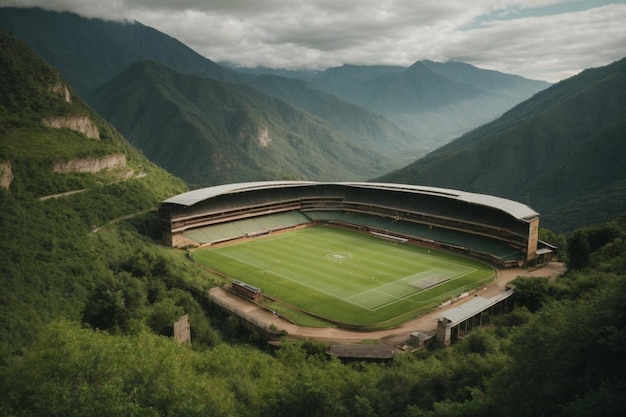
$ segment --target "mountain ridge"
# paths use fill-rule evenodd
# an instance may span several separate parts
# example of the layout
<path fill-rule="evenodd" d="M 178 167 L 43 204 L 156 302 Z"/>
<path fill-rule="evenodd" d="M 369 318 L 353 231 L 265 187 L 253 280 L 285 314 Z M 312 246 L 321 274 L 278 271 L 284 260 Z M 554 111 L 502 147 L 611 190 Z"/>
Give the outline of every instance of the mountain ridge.
<path fill-rule="evenodd" d="M 156 193 L 163 197 L 172 190 L 171 184 L 176 184 L 176 190 L 184 189 L 182 182 L 159 170 L 134 148 L 108 123 L 82 100 L 72 87 L 68 86 L 58 71 L 45 62 L 12 34 L 0 28 L 0 65 L 3 69 L 0 75 L 0 94 L 2 98 L 0 116 L 2 139 L 0 143 L 0 161 L 9 162 L 12 180 L 5 188 L 14 193 L 28 193 L 36 197 L 44 195 L 94 188 L 98 184 L 112 184 L 149 173 L 153 174 L 144 182 L 152 183 L 154 177 L 162 177 L 163 190 Z"/>
<path fill-rule="evenodd" d="M 266 179 L 357 179 L 365 179 L 374 172 L 383 172 L 392 164 L 378 152 L 356 144 L 329 128 L 325 122 L 250 87 L 226 83 L 194 75 L 183 75 L 153 61 L 143 61 L 134 64 L 94 93 L 94 104 L 97 110 L 116 125 L 128 138 L 154 161 L 192 184 L 203 186 L 229 182 Z"/>
<path fill-rule="evenodd" d="M 455 70 L 449 67 L 459 65 L 454 63 L 443 63 L 435 65 L 432 61 L 417 61 L 412 65 L 401 70 L 395 66 L 388 72 L 366 78 L 356 84 L 352 89 L 356 94 L 339 96 L 344 99 L 384 115 L 404 129 L 417 132 L 422 136 L 428 138 L 436 138 L 429 147 L 431 151 L 447 142 L 440 137 L 456 136 L 495 118 L 514 105 L 550 84 L 484 70 L 478 69 L 467 64 L 463 66 L 465 73 L 471 67 L 476 78 L 478 74 L 498 74 L 498 78 L 507 80 L 517 89 L 518 83 L 529 85 L 527 95 L 509 96 L 503 95 L 502 87 L 498 92 L 484 90 L 471 84 Z M 334 72 L 349 70 L 350 67 L 342 67 Z M 311 82 L 323 88 L 315 79 Z M 323 79 L 321 74 L 317 79 Z"/>
<path fill-rule="evenodd" d="M 269 95 L 280 99 L 323 119 L 340 132 L 351 138 L 357 143 L 364 143 L 381 151 L 402 155 L 414 146 L 413 139 L 410 135 L 382 116 L 356 105 L 346 102 L 331 94 L 318 89 L 315 85 L 304 80 L 286 78 L 268 74 L 258 76 L 245 84 Z"/>
<path fill-rule="evenodd" d="M 53 12 L 38 8 L 25 9 L 2 7 L 0 11 L 0 25 L 14 34 L 61 72 L 66 80 L 88 101 L 92 90 L 110 79 L 134 62 L 149 59 L 166 63 L 174 69 L 182 72 L 191 73 L 198 72 L 217 79 L 233 81 L 241 79 L 238 74 L 219 65 L 207 58 L 203 57 L 173 37 L 137 22 L 119 22 L 85 18 L 71 12 Z"/>
<path fill-rule="evenodd" d="M 546 82 L 526 79 L 522 77 L 491 70 L 484 70 L 468 64 L 452 61 L 441 63 L 426 60 L 416 62 L 409 67 L 376 65 L 371 66 L 346 64 L 321 71 L 307 72 L 280 70 L 266 70 L 267 75 L 278 74 L 303 80 L 342 100 L 383 116 L 414 137 L 414 148 L 420 157 L 459 135 L 494 119 L 510 108 L 550 85 Z M 240 71 L 259 76 L 264 73 L 262 69 L 240 69 Z M 271 95 L 272 91 L 265 87 L 264 91 Z"/>
<path fill-rule="evenodd" d="M 269 72 L 284 77 L 284 86 L 277 86 L 276 82 L 261 88 L 265 93 L 286 99 L 282 92 L 290 82 L 284 76 L 299 77 L 317 86 L 320 90 L 346 101 L 341 107 L 347 110 L 348 104 L 357 105 L 367 111 L 376 113 L 386 119 L 385 126 L 392 122 L 396 127 L 384 128 L 387 132 L 396 131 L 394 141 L 410 137 L 411 141 L 408 152 L 398 152 L 403 159 L 406 155 L 416 158 L 438 147 L 464 132 L 496 117 L 524 98 L 502 92 L 474 91 L 471 98 L 461 97 L 454 91 L 474 89 L 466 83 L 458 83 L 461 72 L 457 70 L 456 78 L 450 75 L 450 68 L 446 77 L 432 61 L 428 72 L 431 85 L 419 85 L 418 77 L 407 77 L 407 73 L 415 72 L 417 63 L 411 68 L 378 65 L 370 66 L 346 65 L 321 71 L 298 71 L 274 70 Z M 118 74 L 135 61 L 152 60 L 166 65 L 183 74 L 196 74 L 226 82 L 240 84 L 253 83 L 259 88 L 259 79 L 253 80 L 263 72 L 222 66 L 200 55 L 171 37 L 139 23 L 106 22 L 96 19 L 87 19 L 68 13 L 48 12 L 41 9 L 25 9 L 1 8 L 0 13 L 0 24 L 15 32 L 43 57 L 56 66 L 87 101 L 91 103 L 90 95 L 93 90 Z M 314 109 L 309 101 L 298 102 L 298 95 L 292 92 L 288 101 L 293 106 L 304 109 L 319 117 L 325 116 L 329 125 L 340 126 L 340 130 L 354 139 L 356 134 L 371 135 L 376 128 L 336 122 L 341 116 L 319 107 Z M 533 86 L 525 94 L 544 88 L 547 84 L 499 74 L 497 78 L 529 83 Z M 435 89 L 445 84 L 448 101 L 443 101 Z M 353 107 L 349 118 L 355 123 L 363 122 L 364 117 L 355 117 Z M 497 73 L 475 69 L 486 77 Z M 431 97 L 430 102 L 421 100 L 415 94 Z M 414 91 L 414 96 L 407 96 L 407 91 Z M 404 101 L 399 102 L 397 97 L 403 97 Z M 272 85 L 277 89 L 270 92 Z"/>
<path fill-rule="evenodd" d="M 384 176 L 380 180 L 384 180 L 434 185 L 498 195 L 516 200 L 529 202 L 539 210 L 549 214 L 546 218 L 548 225 L 565 232 L 582 225 L 580 221 L 564 217 L 559 220 L 559 210 L 565 210 L 587 195 L 598 192 L 626 178 L 626 142 L 622 139 L 626 126 L 626 58 L 607 66 L 586 70 L 576 76 L 558 83 L 513 108 L 494 121 L 471 131 L 404 168 Z M 625 204 L 623 200 L 609 202 L 596 198 L 595 211 L 603 213 L 600 222 L 620 214 Z M 590 218 L 599 218 L 596 213 L 589 212 Z"/>

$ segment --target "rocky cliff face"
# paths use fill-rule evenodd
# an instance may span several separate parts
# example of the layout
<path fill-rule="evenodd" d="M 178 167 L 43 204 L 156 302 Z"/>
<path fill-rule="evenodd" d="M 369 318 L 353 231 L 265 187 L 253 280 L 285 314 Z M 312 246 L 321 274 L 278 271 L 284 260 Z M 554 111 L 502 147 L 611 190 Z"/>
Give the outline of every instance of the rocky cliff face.
<path fill-rule="evenodd" d="M 61 82 L 60 81 L 57 83 L 50 87 L 50 91 L 53 93 L 58 95 L 64 99 L 66 103 L 71 103 L 71 95 L 69 90 L 67 86 Z"/>
<path fill-rule="evenodd" d="M 98 129 L 89 117 L 81 115 L 76 115 L 72 116 L 48 117 L 42 120 L 42 122 L 45 126 L 53 128 L 67 128 L 81 133 L 92 139 L 100 140 L 99 130 Z M 50 91 L 68 103 L 72 102 L 70 90 L 68 88 L 60 79 L 57 83 L 49 87 Z"/>
<path fill-rule="evenodd" d="M 269 134 L 269 129 L 267 128 L 260 128 L 258 132 L 257 139 L 257 140 L 261 147 L 267 147 L 272 141 L 272 140 Z"/>
<path fill-rule="evenodd" d="M 99 130 L 97 128 L 90 118 L 86 116 L 64 116 L 60 117 L 49 117 L 42 120 L 42 122 L 45 126 L 53 128 L 67 128 L 81 133 L 92 139 L 100 140 Z"/>
<path fill-rule="evenodd" d="M 270 145 L 272 141 L 267 127 L 255 127 L 245 126 L 240 129 L 238 134 L 239 140 L 244 141 L 250 140 L 258 143 L 262 147 L 266 147 Z"/>
<path fill-rule="evenodd" d="M 0 187 L 7 189 L 9 188 L 12 181 L 14 177 L 13 176 L 10 162 L 6 161 L 0 163 Z"/>
<path fill-rule="evenodd" d="M 53 166 L 53 172 L 62 173 L 74 172 L 93 173 L 108 169 L 126 167 L 126 156 L 120 153 L 116 154 L 108 155 L 101 158 L 87 158 L 73 159 L 68 161 L 57 163 Z"/>

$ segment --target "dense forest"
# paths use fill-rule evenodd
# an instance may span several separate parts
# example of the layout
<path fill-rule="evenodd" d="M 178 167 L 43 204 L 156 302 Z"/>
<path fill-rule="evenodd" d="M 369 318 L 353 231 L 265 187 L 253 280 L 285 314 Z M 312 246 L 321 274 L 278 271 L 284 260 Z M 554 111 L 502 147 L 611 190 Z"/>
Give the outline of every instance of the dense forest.
<path fill-rule="evenodd" d="M 382 363 L 360 361 L 345 363 L 326 355 L 326 346 L 316 342 L 285 339 L 281 349 L 270 349 L 262 338 L 210 303 L 205 293 L 219 278 L 193 266 L 183 251 L 161 247 L 155 208 L 158 202 L 185 189 L 184 183 L 149 162 L 69 89 L 72 101 L 62 100 L 51 87 L 61 82 L 59 74 L 5 33 L 0 38 L 0 162 L 11 168 L 12 183 L 0 191 L 0 416 L 265 416 L 270 415 L 293 416 L 557 416 L 622 415 L 626 409 L 626 239 L 626 215 L 603 225 L 579 229 L 566 237 L 542 230 L 542 238 L 561 243 L 561 256 L 568 264 L 567 274 L 553 281 L 541 278 L 515 279 L 516 307 L 450 348 L 434 347 Z M 51 163 L 78 157 L 95 157 L 115 152 L 125 154 L 132 177 L 114 170 L 92 173 L 52 173 Z M 42 126 L 41 119 L 49 115 L 83 115 L 92 119 L 101 133 L 98 141 L 66 128 L 58 129 Z M 192 345 L 181 345 L 172 339 L 172 321 L 188 313 L 192 331 Z M 41 198 L 70 191 L 80 192 L 48 198 Z"/>

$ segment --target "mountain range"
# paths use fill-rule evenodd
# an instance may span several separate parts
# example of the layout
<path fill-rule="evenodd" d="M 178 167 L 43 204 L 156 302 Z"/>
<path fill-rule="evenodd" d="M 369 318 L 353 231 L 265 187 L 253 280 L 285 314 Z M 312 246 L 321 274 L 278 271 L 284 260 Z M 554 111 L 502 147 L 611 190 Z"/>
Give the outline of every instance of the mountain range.
<path fill-rule="evenodd" d="M 253 85 L 269 94 L 284 99 L 297 106 L 307 105 L 306 111 L 317 111 L 315 107 L 293 95 L 285 97 L 287 87 L 285 78 L 295 78 L 307 83 L 309 94 L 315 87 L 344 101 L 383 116 L 414 137 L 408 149 L 411 155 L 416 158 L 446 143 L 453 138 L 500 116 L 503 112 L 549 86 L 546 82 L 530 80 L 518 76 L 482 69 L 460 62 L 439 63 L 427 60 L 419 61 L 408 67 L 375 65 L 371 66 L 345 65 L 321 71 L 296 71 L 238 68 L 240 72 L 257 75 Z M 265 83 L 270 78 L 273 82 Z"/>
<path fill-rule="evenodd" d="M 470 66 L 458 71 L 459 63 L 449 63 L 438 66 L 433 63 L 418 63 L 408 68 L 379 66 L 365 67 L 346 66 L 317 73 L 315 77 L 294 82 L 293 75 L 311 74 L 307 72 L 287 72 L 288 76 L 269 77 L 261 71 L 255 74 L 220 65 L 200 55 L 173 38 L 136 22 L 114 22 L 83 18 L 71 13 L 59 13 L 36 9 L 2 8 L 0 12 L 0 25 L 15 34 L 60 71 L 72 86 L 94 107 L 102 107 L 92 96 L 97 89 L 102 96 L 102 86 L 121 74 L 132 64 L 147 60 L 157 62 L 183 75 L 193 75 L 231 84 L 245 84 L 319 118 L 315 123 L 325 126 L 324 131 L 334 131 L 333 136 L 341 136 L 362 146 L 362 152 L 371 154 L 362 160 L 364 165 L 337 176 L 335 180 L 367 179 L 372 172 L 371 159 L 379 160 L 376 176 L 384 174 L 387 169 L 399 168 L 451 139 L 458 134 L 496 117 L 516 103 L 549 85 L 544 82 L 533 81 L 472 67 L 475 74 L 507 80 L 497 94 L 469 84 L 471 80 L 464 74 Z M 131 130 L 118 126 L 130 142 L 141 148 L 141 144 L 171 140 L 156 130 L 150 138 L 136 136 L 144 129 Z M 217 175 L 198 179 L 197 175 L 181 174 L 182 178 L 195 185 L 207 185 L 228 181 L 237 175 L 233 172 L 221 178 Z M 311 170 L 295 170 L 270 173 L 275 179 L 284 177 L 322 179 L 311 175 Z M 225 120 L 210 114 L 204 114 L 207 123 L 221 131 L 229 130 Z M 319 147 L 326 142 L 325 135 L 309 137 L 310 147 Z M 165 160 L 155 160 L 159 165 L 168 167 L 181 162 L 180 158 L 168 160 L 166 155 Z M 253 156 L 244 152 L 236 158 L 248 167 Z M 237 131 L 230 131 L 218 139 L 226 144 Z M 201 129 L 197 133 L 212 143 L 211 132 Z M 340 156 L 340 149 L 332 150 L 340 159 L 351 160 L 352 155 Z M 197 173 L 203 171 L 204 167 L 190 167 L 187 163 L 186 167 Z M 255 115 L 267 125 L 273 124 L 262 115 Z M 347 94 L 346 89 L 363 91 L 358 94 Z M 526 89 L 527 96 L 519 96 L 519 91 Z M 279 165 L 290 166 L 290 161 L 281 161 Z M 506 96 L 518 98 L 509 101 L 501 99 Z M 322 149 L 315 152 L 323 154 L 331 151 Z M 262 166 L 251 170 L 265 172 Z"/>
<path fill-rule="evenodd" d="M 404 168 L 379 178 L 384 181 L 442 186 L 497 195 L 526 202 L 545 215 L 542 222 L 556 231 L 569 232 L 582 225 L 601 223 L 626 211 L 626 58 L 605 67 L 586 70 L 576 76 L 558 83 L 513 108 L 501 117 L 464 135 Z"/>
<path fill-rule="evenodd" d="M 109 22 L 37 9 L 1 8 L 0 25 L 12 31 L 56 67 L 102 116 L 113 124 L 150 159 L 186 181 L 192 187 L 239 181 L 268 179 L 375 180 L 438 186 L 496 195 L 527 203 L 542 214 L 542 224 L 565 234 L 582 225 L 600 223 L 626 211 L 623 134 L 626 117 L 623 60 L 603 68 L 592 69 L 554 85 L 476 68 L 465 63 L 420 61 L 409 67 L 346 65 L 321 71 L 235 68 L 209 61 L 173 38 L 138 23 Z"/>
<path fill-rule="evenodd" d="M 383 155 L 339 133 L 312 115 L 246 86 L 226 83 L 194 75 L 182 74 L 155 62 L 143 61 L 135 64 L 94 92 L 92 99 L 95 108 L 112 123 L 152 160 L 192 184 L 203 185 L 243 181 L 268 180 L 279 178 L 332 180 L 338 178 L 354 179 L 371 177 L 377 172 L 387 172 L 392 166 Z"/>
<path fill-rule="evenodd" d="M 431 150 L 444 144 L 447 138 L 459 135 L 499 116 L 506 110 L 550 85 L 544 82 L 529 80 L 518 76 L 480 69 L 470 65 L 458 62 L 437 63 L 430 61 L 419 61 L 407 68 L 378 66 L 361 68 L 350 65 L 329 69 L 310 81 L 319 87 L 333 92 L 343 99 L 383 115 L 407 131 L 415 132 L 416 136 L 427 140 L 426 149 Z"/>
<path fill-rule="evenodd" d="M 79 95 L 88 101 L 91 91 L 112 78 L 138 60 L 152 60 L 165 63 L 170 67 L 180 72 L 199 73 L 215 79 L 226 80 L 238 80 L 237 74 L 201 56 L 179 41 L 163 33 L 137 22 L 116 22 L 85 18 L 73 13 L 57 13 L 38 8 L 0 8 L 0 26 L 14 34 L 49 63 L 59 70 L 68 83 L 74 87 Z"/>

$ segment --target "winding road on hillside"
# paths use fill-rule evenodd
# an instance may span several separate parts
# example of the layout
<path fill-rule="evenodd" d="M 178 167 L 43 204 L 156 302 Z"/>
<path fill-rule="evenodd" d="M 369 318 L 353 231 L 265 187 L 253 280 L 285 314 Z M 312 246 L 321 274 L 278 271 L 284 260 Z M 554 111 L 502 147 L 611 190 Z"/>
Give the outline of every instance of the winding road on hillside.
<path fill-rule="evenodd" d="M 297 326 L 281 318 L 245 299 L 227 291 L 220 287 L 215 287 L 209 290 L 210 296 L 221 305 L 226 305 L 234 311 L 242 312 L 246 317 L 253 317 L 257 324 L 261 324 L 268 328 L 272 326 L 279 330 L 284 330 L 291 338 L 317 340 L 332 344 L 334 343 L 341 344 L 360 343 L 364 340 L 376 340 L 393 345 L 407 342 L 410 338 L 410 334 L 417 331 L 424 333 L 434 333 L 437 327 L 437 320 L 443 312 L 456 307 L 474 298 L 469 296 L 450 304 L 445 307 L 434 310 L 426 314 L 392 329 L 369 332 L 352 331 L 339 328 L 317 328 Z M 498 275 L 496 280 L 471 294 L 489 298 L 505 292 L 508 283 L 517 277 L 546 277 L 554 279 L 565 272 L 565 268 L 562 263 L 552 262 L 543 267 L 535 269 L 514 268 L 497 270 Z"/>

